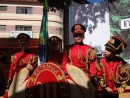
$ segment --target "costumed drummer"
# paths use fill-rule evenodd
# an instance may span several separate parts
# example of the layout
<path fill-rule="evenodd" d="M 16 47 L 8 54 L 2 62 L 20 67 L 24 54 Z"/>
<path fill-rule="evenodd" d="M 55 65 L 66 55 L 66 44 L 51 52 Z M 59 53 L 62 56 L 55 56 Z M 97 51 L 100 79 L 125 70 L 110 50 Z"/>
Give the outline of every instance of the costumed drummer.
<path fill-rule="evenodd" d="M 29 45 L 29 39 L 30 39 L 29 35 L 22 33 L 20 33 L 17 37 L 18 39 L 21 50 L 21 51 L 15 54 L 14 55 L 12 58 L 11 62 L 12 60 L 12 62 L 10 66 L 9 74 L 8 79 L 7 89 L 5 94 L 4 97 L 6 96 L 7 98 L 8 94 L 9 93 L 7 93 L 10 86 L 13 80 L 15 74 L 16 74 L 21 70 L 26 67 L 29 71 L 30 69 L 30 73 L 32 73 L 32 72 L 37 66 L 37 56 L 35 54 L 31 53 L 30 52 L 28 47 Z"/>
<path fill-rule="evenodd" d="M 61 43 L 62 43 L 61 39 L 56 36 L 52 36 L 51 38 L 50 36 L 49 42 L 50 46 L 49 44 L 50 48 L 49 47 L 50 51 L 50 55 L 49 62 L 52 62 L 60 66 L 61 68 L 63 54 L 61 50 Z"/>
<path fill-rule="evenodd" d="M 123 92 L 123 89 L 125 89 L 125 82 L 129 81 L 127 80 L 129 79 L 127 74 L 121 70 L 124 67 L 128 65 L 128 63 L 124 61 L 121 57 L 117 56 L 117 54 L 119 55 L 127 46 L 127 45 L 123 39 L 118 36 L 114 35 L 105 45 L 105 50 L 104 55 L 105 57 L 101 59 L 100 60 L 100 71 L 98 73 L 99 83 L 101 87 L 103 92 L 101 93 L 103 98 L 118 98 L 118 93 L 114 93 L 115 89 L 116 91 L 118 87 L 119 88 L 119 92 Z"/>
<path fill-rule="evenodd" d="M 84 35 L 85 31 L 86 33 L 86 28 L 81 24 L 76 24 L 72 27 L 71 31 L 73 34 L 73 38 L 75 42 L 75 43 L 67 47 L 64 51 L 64 53 L 62 63 L 62 68 L 67 75 L 66 63 L 67 64 L 78 67 L 79 68 L 84 71 L 84 72 L 88 74 L 88 77 L 92 76 L 91 77 L 96 75 L 97 71 L 97 69 L 96 69 L 98 65 L 96 58 L 96 53 L 95 49 L 88 45 L 83 43 Z"/>

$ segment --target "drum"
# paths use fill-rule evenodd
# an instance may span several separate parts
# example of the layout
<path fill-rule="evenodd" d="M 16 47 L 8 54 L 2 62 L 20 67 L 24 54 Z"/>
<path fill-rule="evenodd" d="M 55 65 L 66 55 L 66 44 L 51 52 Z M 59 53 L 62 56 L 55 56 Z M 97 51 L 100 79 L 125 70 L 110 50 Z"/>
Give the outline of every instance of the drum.
<path fill-rule="evenodd" d="M 11 98 L 25 98 L 25 91 L 26 85 L 29 79 L 28 78 L 29 70 L 28 70 L 25 68 L 22 69 L 22 70 L 17 73 L 15 73 L 13 80 L 8 91 L 8 97 Z"/>
<path fill-rule="evenodd" d="M 130 92 L 125 92 L 127 93 L 119 94 L 119 98 L 129 98 L 130 96 Z"/>
<path fill-rule="evenodd" d="M 89 79 L 85 73 L 80 69 L 78 67 L 67 64 L 66 67 L 67 71 L 69 75 L 66 77 L 68 82 L 69 82 L 69 83 L 71 87 L 70 86 L 71 90 L 71 98 L 95 98 L 95 92 L 94 88 L 91 83 Z"/>
<path fill-rule="evenodd" d="M 36 68 L 32 74 L 32 76 L 27 79 L 26 79 L 29 73 L 29 72 L 26 68 L 22 70 L 15 76 L 14 80 L 11 85 L 9 89 L 9 96 L 14 96 L 10 98 L 95 98 L 95 92 L 93 87 L 89 79 L 85 73 L 80 69 L 74 66 L 68 65 L 67 66 L 68 76 L 65 76 L 65 75 L 62 69 L 57 65 L 51 62 L 47 62 L 40 65 Z"/>
<path fill-rule="evenodd" d="M 31 77 L 26 86 L 26 94 L 25 92 L 26 98 L 70 98 L 70 91 L 69 93 L 70 89 L 69 86 L 67 82 L 67 80 L 64 75 L 64 73 L 59 66 L 51 62 L 46 63 L 42 64 L 35 69 Z"/>
<path fill-rule="evenodd" d="M 125 92 L 119 93 L 119 98 L 129 98 L 130 96 L 130 86 L 127 85 L 124 91 Z"/>

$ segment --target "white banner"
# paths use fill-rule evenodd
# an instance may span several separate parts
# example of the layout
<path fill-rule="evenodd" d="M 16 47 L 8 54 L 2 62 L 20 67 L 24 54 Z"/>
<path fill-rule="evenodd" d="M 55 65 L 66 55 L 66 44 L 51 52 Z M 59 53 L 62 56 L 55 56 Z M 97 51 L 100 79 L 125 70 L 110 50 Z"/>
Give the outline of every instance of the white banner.
<path fill-rule="evenodd" d="M 20 33 L 24 33 L 29 35 L 31 39 L 32 37 L 32 31 L 10 31 L 10 38 L 17 38 L 17 37 Z"/>

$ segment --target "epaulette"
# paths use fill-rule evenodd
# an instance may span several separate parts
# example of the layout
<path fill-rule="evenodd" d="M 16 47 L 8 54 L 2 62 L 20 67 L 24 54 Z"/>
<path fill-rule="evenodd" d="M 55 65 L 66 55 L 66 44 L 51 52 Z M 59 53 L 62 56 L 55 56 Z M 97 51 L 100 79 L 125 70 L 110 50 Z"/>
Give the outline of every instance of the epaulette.
<path fill-rule="evenodd" d="M 89 51 L 89 60 L 94 60 L 96 57 L 96 50 L 93 48 L 92 47 Z"/>
<path fill-rule="evenodd" d="M 38 56 L 31 56 L 29 59 L 29 63 L 33 63 L 38 61 Z"/>

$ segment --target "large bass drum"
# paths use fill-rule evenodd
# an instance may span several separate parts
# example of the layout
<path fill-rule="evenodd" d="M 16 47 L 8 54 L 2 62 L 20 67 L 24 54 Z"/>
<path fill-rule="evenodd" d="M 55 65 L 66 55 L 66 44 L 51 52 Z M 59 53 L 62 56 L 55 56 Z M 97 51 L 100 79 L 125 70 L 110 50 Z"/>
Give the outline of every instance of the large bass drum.
<path fill-rule="evenodd" d="M 42 64 L 36 68 L 31 77 L 26 86 L 26 94 L 25 92 L 26 98 L 70 98 L 70 90 L 69 85 L 66 78 L 65 79 L 64 73 L 59 66 L 53 63 L 49 62 L 47 63 Z"/>
<path fill-rule="evenodd" d="M 92 85 L 87 76 L 82 70 L 74 66 L 68 65 L 67 63 L 67 70 L 68 74 L 66 77 L 62 69 L 57 65 L 51 62 L 47 62 L 40 65 L 35 69 L 31 77 L 28 77 L 29 71 L 25 68 L 19 72 L 16 76 L 17 76 L 14 80 L 9 90 L 9 97 L 12 98 L 95 98 L 95 92 Z"/>

